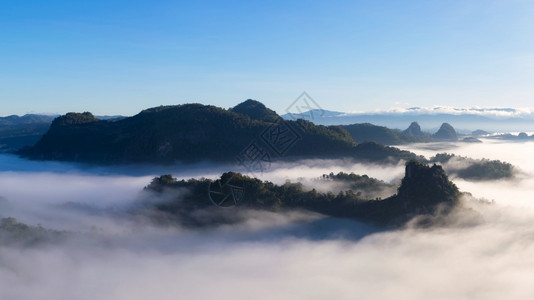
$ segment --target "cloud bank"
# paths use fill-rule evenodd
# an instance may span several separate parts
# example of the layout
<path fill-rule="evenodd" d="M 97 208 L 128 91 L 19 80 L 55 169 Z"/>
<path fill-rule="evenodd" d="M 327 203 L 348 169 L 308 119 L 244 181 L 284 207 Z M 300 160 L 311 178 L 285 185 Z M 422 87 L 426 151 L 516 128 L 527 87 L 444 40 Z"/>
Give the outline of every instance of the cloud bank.
<path fill-rule="evenodd" d="M 496 200 L 494 205 L 472 202 L 467 203 L 481 218 L 481 222 L 472 222 L 472 215 L 453 216 L 464 222 L 452 222 L 447 226 L 423 229 L 409 227 L 393 231 L 383 231 L 355 221 L 331 219 L 302 212 L 281 213 L 242 211 L 244 222 L 205 230 L 193 230 L 172 226 L 157 226 L 144 219 L 128 214 L 128 208 L 135 206 L 143 195 L 140 191 L 152 178 L 153 169 L 120 174 L 114 174 L 75 167 L 57 170 L 46 167 L 33 172 L 28 169 L 14 171 L 4 165 L 0 175 L 0 216 L 16 216 L 20 221 L 33 225 L 41 224 L 45 227 L 72 231 L 72 235 L 60 241 L 24 247 L 13 245 L 0 245 L 0 299 L 283 299 L 389 299 L 393 298 L 426 299 L 525 299 L 534 296 L 531 280 L 534 274 L 534 209 L 532 205 L 534 164 L 530 158 L 534 143 L 510 143 L 485 140 L 483 144 L 450 144 L 436 148 L 413 145 L 408 147 L 419 154 L 430 156 L 445 149 L 458 155 L 505 160 L 521 167 L 524 175 L 514 180 L 487 182 L 469 182 L 453 179 L 462 190 L 472 192 L 474 196 Z M 380 167 L 335 160 L 313 160 L 274 165 L 262 178 L 278 182 L 303 178 L 309 184 L 323 173 L 343 171 L 369 175 L 387 181 L 395 181 L 402 175 L 403 166 Z M 214 176 L 217 170 L 203 167 L 190 171 L 196 175 Z M 178 174 L 186 178 L 189 172 L 184 169 Z"/>
<path fill-rule="evenodd" d="M 510 118 L 522 118 L 529 119 L 534 118 L 534 108 L 524 107 L 526 108 L 489 108 L 475 107 L 463 108 L 444 106 L 433 106 L 431 107 L 415 107 L 407 108 L 395 107 L 388 109 L 369 111 L 355 111 L 342 114 L 342 116 L 349 116 L 381 114 L 392 115 L 438 115 L 442 114 L 459 115 L 468 115 L 483 116 L 493 118 L 499 118 L 503 119 Z"/>

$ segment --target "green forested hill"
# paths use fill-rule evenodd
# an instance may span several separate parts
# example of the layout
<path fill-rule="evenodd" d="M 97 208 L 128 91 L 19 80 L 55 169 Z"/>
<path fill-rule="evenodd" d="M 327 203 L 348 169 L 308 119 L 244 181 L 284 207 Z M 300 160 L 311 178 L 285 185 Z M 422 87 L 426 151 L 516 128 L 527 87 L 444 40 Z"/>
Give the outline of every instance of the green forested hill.
<path fill-rule="evenodd" d="M 209 105 L 191 104 L 157 107 L 145 110 L 134 116 L 117 120 L 99 120 L 89 113 L 70 113 L 54 120 L 49 130 L 35 146 L 21 150 L 21 155 L 36 159 L 77 161 L 108 164 L 142 162 L 170 163 L 176 161 L 197 161 L 201 160 L 230 161 L 241 155 L 258 157 L 258 153 L 270 155 L 269 160 L 292 157 L 344 157 L 349 156 L 372 160 L 384 160 L 393 155 L 393 160 L 416 158 L 412 153 L 378 145 L 357 145 L 345 130 L 337 126 L 329 127 L 317 125 L 303 120 L 287 121 L 273 116 L 273 112 L 257 101 L 249 100 L 229 110 Z"/>

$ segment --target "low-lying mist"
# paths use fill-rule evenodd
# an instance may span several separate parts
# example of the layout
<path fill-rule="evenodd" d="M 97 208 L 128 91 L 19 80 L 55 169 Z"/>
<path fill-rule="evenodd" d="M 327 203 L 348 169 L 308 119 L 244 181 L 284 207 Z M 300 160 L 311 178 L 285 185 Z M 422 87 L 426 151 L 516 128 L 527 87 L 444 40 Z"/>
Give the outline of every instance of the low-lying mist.
<path fill-rule="evenodd" d="M 534 291 L 530 279 L 534 274 L 534 207 L 530 203 L 534 190 L 534 162 L 528 158 L 534 150 L 534 143 L 508 143 L 483 140 L 484 144 L 473 144 L 421 145 L 411 145 L 404 148 L 429 157 L 443 151 L 469 157 L 497 159 L 509 162 L 520 168 L 522 174 L 513 180 L 491 181 L 467 181 L 453 178 L 462 191 L 470 192 L 476 197 L 495 200 L 494 205 L 468 200 L 467 204 L 480 218 L 470 223 L 472 215 L 452 215 L 448 225 L 428 228 L 404 228 L 386 231 L 356 221 L 335 219 L 301 211 L 279 213 L 231 208 L 227 212 L 241 214 L 243 222 L 210 228 L 196 229 L 156 225 L 142 215 L 130 213 L 147 195 L 142 190 L 154 176 L 169 173 L 179 178 L 202 177 L 215 178 L 227 170 L 243 171 L 237 166 L 213 166 L 207 163 L 189 166 L 100 168 L 63 163 L 30 162 L 10 156 L 0 156 L 0 217 L 14 217 L 23 223 L 68 233 L 59 239 L 26 245 L 14 244 L 0 245 L 0 299 L 303 299 L 406 298 L 411 299 L 532 298 Z M 274 163 L 258 177 L 278 183 L 301 180 L 307 187 L 326 190 L 337 188 L 317 180 L 322 174 L 341 172 L 363 174 L 396 184 L 404 174 L 404 165 L 380 166 L 341 160 L 305 160 L 288 163 Z"/>
<path fill-rule="evenodd" d="M 101 232 L 71 238 L 58 243 L 26 247 L 0 247 L 0 298 L 5 299 L 183 299 L 211 299 L 216 298 L 251 299 L 351 299 L 355 298 L 390 299 L 400 295 L 412 299 L 482 298 L 486 299 L 529 298 L 534 291 L 529 279 L 533 276 L 534 259 L 531 254 L 534 249 L 533 215 L 514 208 L 503 209 L 495 206 L 479 208 L 486 221 L 478 226 L 460 227 L 443 227 L 425 230 L 408 228 L 396 231 L 380 232 L 356 222 L 338 220 L 330 225 L 329 231 L 340 230 L 339 235 L 331 235 L 318 239 L 310 239 L 310 232 L 323 227 L 314 227 L 314 216 L 268 215 L 254 214 L 257 223 L 223 228 L 212 231 L 193 232 L 167 228 L 155 228 L 117 233 Z M 350 232 L 360 231 L 361 235 L 354 239 L 342 232 L 342 228 Z"/>
<path fill-rule="evenodd" d="M 515 178 L 510 179 L 483 181 L 476 182 L 464 180 L 457 178 L 453 180 L 461 190 L 472 193 L 476 197 L 494 200 L 501 205 L 511 205 L 523 207 L 525 206 L 532 207 L 534 202 L 534 162 L 531 158 L 532 153 L 534 153 L 534 142 L 515 142 L 497 141 L 489 139 L 482 139 L 483 143 L 475 143 L 475 144 L 463 143 L 418 144 L 405 146 L 401 148 L 428 157 L 444 152 L 481 159 L 485 158 L 495 160 L 499 160 L 508 162 L 518 169 Z"/>

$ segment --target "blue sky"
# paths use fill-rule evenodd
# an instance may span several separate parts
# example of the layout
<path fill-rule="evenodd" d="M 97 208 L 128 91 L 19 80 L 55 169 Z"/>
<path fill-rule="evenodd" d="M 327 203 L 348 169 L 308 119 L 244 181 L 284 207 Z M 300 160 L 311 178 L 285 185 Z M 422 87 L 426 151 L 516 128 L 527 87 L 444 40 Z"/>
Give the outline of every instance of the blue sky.
<path fill-rule="evenodd" d="M 171 1 L 76 1 L 34 0 L 16 1 L 0 0 L 0 115 L 32 113 L 64 113 L 70 111 L 89 111 L 99 114 L 134 114 L 142 109 L 158 105 L 196 102 L 230 107 L 248 98 L 258 99 L 281 114 L 301 92 L 306 91 L 325 109 L 348 111 L 365 111 L 395 107 L 426 106 L 534 107 L 534 2 L 525 0 L 481 1 Z"/>

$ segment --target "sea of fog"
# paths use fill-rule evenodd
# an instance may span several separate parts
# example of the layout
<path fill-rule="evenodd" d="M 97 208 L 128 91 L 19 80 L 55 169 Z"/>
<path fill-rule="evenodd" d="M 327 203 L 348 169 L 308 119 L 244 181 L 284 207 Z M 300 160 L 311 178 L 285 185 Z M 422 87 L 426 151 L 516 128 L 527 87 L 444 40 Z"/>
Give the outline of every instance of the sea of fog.
<path fill-rule="evenodd" d="M 475 158 L 499 159 L 519 167 L 519 175 L 512 180 L 473 182 L 452 178 L 461 190 L 496 202 L 492 205 L 472 203 L 468 204 L 482 216 L 483 222 L 475 226 L 451 225 L 425 229 L 408 227 L 392 231 L 383 231 L 355 221 L 330 219 L 315 214 L 300 212 L 281 213 L 241 211 L 248 218 L 242 223 L 204 230 L 194 230 L 171 226 L 156 226 L 143 218 L 133 217 L 127 212 L 145 196 L 142 190 L 154 176 L 171 173 L 179 178 L 201 177 L 214 178 L 228 170 L 241 171 L 238 166 L 203 164 L 165 167 L 145 166 L 97 167 L 80 164 L 28 161 L 9 155 L 0 155 L 0 217 L 15 217 L 24 223 L 73 233 L 69 238 L 56 242 L 28 246 L 0 245 L 0 299 L 353 299 L 357 298 L 370 299 L 531 299 L 534 295 L 534 255 L 534 198 L 534 161 L 529 157 L 534 151 L 534 144 L 484 140 L 482 144 L 449 143 L 408 145 L 402 148 L 430 157 L 442 151 Z M 326 190 L 332 187 L 320 185 L 315 179 L 325 173 L 344 171 L 364 174 L 398 184 L 404 173 L 404 165 L 386 166 L 358 164 L 345 160 L 304 160 L 274 164 L 259 177 L 278 183 L 299 180 L 311 188 Z"/>

